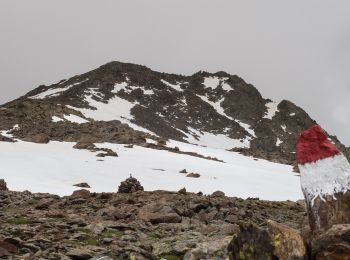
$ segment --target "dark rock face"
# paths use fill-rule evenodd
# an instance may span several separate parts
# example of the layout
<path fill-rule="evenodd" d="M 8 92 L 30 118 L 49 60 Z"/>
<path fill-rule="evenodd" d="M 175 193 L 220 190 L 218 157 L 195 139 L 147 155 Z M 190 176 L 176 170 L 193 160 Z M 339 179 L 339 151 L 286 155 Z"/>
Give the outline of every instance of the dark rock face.
<path fill-rule="evenodd" d="M 139 191 L 143 191 L 144 189 L 143 187 L 137 179 L 131 176 L 129 178 L 122 182 L 118 188 L 118 193 L 131 193 Z"/>
<path fill-rule="evenodd" d="M 199 138 L 193 130 L 204 133 L 219 134 L 238 140 L 249 140 L 250 148 L 234 148 L 244 154 L 279 162 L 292 164 L 295 160 L 296 140 L 299 134 L 315 123 L 304 110 L 285 99 L 278 104 L 271 103 L 271 100 L 263 98 L 256 88 L 239 77 L 222 72 L 213 73 L 201 72 L 186 76 L 155 72 L 143 66 L 117 62 L 111 62 L 92 71 L 49 86 L 40 86 L 22 97 L 0 107 L 0 130 L 9 130 L 18 139 L 35 142 L 47 142 L 51 140 L 78 142 L 84 140 L 91 142 L 107 142 L 129 144 L 144 144 L 148 137 L 161 144 L 168 138 L 185 142 L 187 137 Z M 89 95 L 93 100 L 106 104 L 114 98 L 119 98 L 132 104 L 130 122 L 155 133 L 158 137 L 148 133 L 137 131 L 118 121 L 95 121 L 84 116 L 79 109 L 96 109 L 85 99 Z M 80 124 L 64 120 L 64 116 L 69 114 L 81 117 L 89 122 Z M 335 136 L 331 138 L 348 157 L 349 150 L 339 142 Z M 33 98 L 48 91 L 59 91 L 55 95 Z M 62 119 L 57 122 L 52 122 L 53 115 Z M 12 129 L 15 124 L 20 126 L 16 129 Z"/>

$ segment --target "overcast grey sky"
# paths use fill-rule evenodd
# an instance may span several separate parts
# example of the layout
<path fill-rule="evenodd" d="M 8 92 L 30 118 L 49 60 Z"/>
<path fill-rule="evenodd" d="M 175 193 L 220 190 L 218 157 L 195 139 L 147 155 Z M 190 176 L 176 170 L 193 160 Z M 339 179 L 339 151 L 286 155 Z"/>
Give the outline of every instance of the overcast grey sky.
<path fill-rule="evenodd" d="M 102 1 L 74 0 L 49 1 L 45 0 L 18 1 L 14 0 L 0 0 L 0 104 L 22 95 L 41 84 L 49 84 L 74 75 L 86 72 L 112 60 L 143 64 L 155 70 L 173 73 L 190 74 L 202 70 L 213 72 L 222 70 L 239 75 L 259 89 L 264 97 L 276 100 L 289 99 L 302 107 L 325 128 L 330 132 L 337 135 L 345 144 L 350 145 L 350 52 L 350 1 L 346 0 L 329 1 L 321 0 L 295 0 L 291 1 L 271 0 L 240 1 L 230 0 L 176 0 L 172 1 L 160 0 L 121 1 L 117 0 Z"/>

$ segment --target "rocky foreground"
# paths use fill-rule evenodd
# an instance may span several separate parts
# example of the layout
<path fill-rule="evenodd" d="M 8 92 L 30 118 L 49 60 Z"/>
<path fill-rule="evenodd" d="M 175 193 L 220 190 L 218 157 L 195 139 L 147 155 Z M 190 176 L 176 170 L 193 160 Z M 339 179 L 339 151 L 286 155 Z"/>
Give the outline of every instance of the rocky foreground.
<path fill-rule="evenodd" d="M 68 197 L 61 197 L 49 194 L 35 194 L 28 192 L 18 192 L 8 191 L 4 186 L 0 191 L 0 259 L 153 259 L 237 259 L 237 248 L 234 244 L 233 239 L 242 227 L 247 227 L 247 223 L 251 223 L 253 228 L 264 229 L 272 220 L 294 228 L 298 229 L 305 218 L 304 204 L 292 202 L 275 202 L 263 201 L 253 198 L 245 200 L 238 198 L 227 197 L 219 191 L 209 195 L 187 193 L 184 189 L 177 192 L 157 191 L 150 192 L 142 191 L 142 187 L 137 183 L 128 189 L 128 183 L 124 183 L 119 188 L 119 192 L 113 193 L 90 193 L 87 189 L 78 190 Z M 249 259 L 249 252 L 238 252 L 243 259 Z"/>

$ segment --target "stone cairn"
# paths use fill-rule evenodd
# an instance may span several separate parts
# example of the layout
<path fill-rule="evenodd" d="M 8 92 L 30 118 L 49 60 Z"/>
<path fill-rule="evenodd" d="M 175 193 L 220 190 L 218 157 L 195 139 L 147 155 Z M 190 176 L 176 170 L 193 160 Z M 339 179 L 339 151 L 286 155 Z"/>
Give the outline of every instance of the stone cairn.
<path fill-rule="evenodd" d="M 143 187 L 138 180 L 130 175 L 130 177 L 125 180 L 126 181 L 121 182 L 120 186 L 118 188 L 118 193 L 131 193 L 139 191 L 143 191 L 144 189 Z"/>
<path fill-rule="evenodd" d="M 8 191 L 7 185 L 4 179 L 0 179 L 0 191 Z"/>

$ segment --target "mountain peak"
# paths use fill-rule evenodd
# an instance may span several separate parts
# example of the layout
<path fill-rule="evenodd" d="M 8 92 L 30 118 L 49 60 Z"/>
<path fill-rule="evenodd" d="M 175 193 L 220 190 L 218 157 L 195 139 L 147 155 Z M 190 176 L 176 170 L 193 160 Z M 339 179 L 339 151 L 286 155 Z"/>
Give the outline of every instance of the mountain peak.
<path fill-rule="evenodd" d="M 152 136 L 155 140 L 168 139 L 234 150 L 249 155 L 290 164 L 296 160 L 296 141 L 300 133 L 307 129 L 315 123 L 306 112 L 291 102 L 284 100 L 279 103 L 263 98 L 257 89 L 238 76 L 221 71 L 214 73 L 202 71 L 189 76 L 157 72 L 141 65 L 112 61 L 96 69 L 49 86 L 40 86 L 18 99 L 3 106 L 0 112 L 0 129 L 10 130 L 13 125 L 18 124 L 21 130 L 11 130 L 15 136 L 28 140 L 40 132 L 46 134 L 50 140 L 65 140 L 78 141 L 79 137 L 78 128 L 84 132 L 86 136 L 101 141 L 117 142 L 125 141 L 125 138 L 118 138 L 120 129 L 111 130 L 117 122 L 126 127 L 131 139 L 136 140 Z M 101 132 L 112 131 L 112 135 L 97 135 L 94 131 L 102 128 Z M 334 141 L 342 150 L 346 150 L 335 137 Z M 70 115 L 81 118 L 74 121 Z"/>

